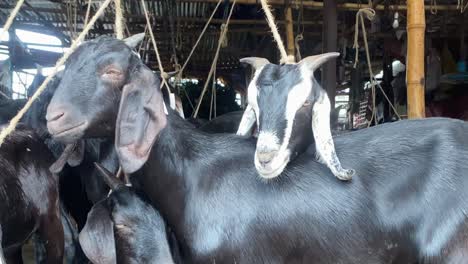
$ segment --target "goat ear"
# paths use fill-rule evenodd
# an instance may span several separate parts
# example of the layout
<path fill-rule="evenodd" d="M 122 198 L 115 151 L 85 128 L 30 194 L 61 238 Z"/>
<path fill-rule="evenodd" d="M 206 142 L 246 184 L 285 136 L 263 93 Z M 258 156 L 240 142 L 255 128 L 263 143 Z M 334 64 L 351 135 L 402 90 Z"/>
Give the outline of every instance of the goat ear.
<path fill-rule="evenodd" d="M 84 158 L 85 146 L 84 140 L 80 140 L 74 144 L 74 148 L 72 152 L 69 157 L 68 156 L 67 162 L 71 167 L 75 167 L 81 164 Z"/>
<path fill-rule="evenodd" d="M 132 173 L 141 168 L 148 158 L 152 147 L 159 133 L 166 125 L 167 121 L 164 103 L 160 88 L 160 83 L 152 71 L 142 64 L 136 68 L 135 72 L 131 74 L 131 80 L 124 86 L 116 123 L 116 148 L 120 161 L 122 169 L 125 173 Z"/>
<path fill-rule="evenodd" d="M 309 56 L 301 60 L 298 64 L 303 65 L 310 69 L 312 71 L 314 71 L 318 68 L 324 63 L 334 58 L 338 57 L 341 54 L 337 52 L 328 52 L 330 53 L 318 54 L 320 55 Z"/>
<path fill-rule="evenodd" d="M 98 264 L 116 264 L 116 255 L 113 223 L 110 217 L 110 213 L 105 206 L 106 200 L 102 200 L 94 205 L 88 215 L 86 223 L 79 236 L 79 241 L 83 251 L 88 259 L 93 263 Z"/>
<path fill-rule="evenodd" d="M 254 57 L 248 57 L 240 59 L 240 62 L 243 63 L 251 65 L 255 70 L 257 70 L 266 65 L 270 63 L 266 58 Z"/>
<path fill-rule="evenodd" d="M 242 116 L 241 123 L 240 121 L 239 127 L 236 134 L 241 136 L 245 136 L 252 133 L 252 130 L 255 125 L 256 121 L 256 116 L 254 110 L 251 106 L 252 105 L 248 104 Z"/>
<path fill-rule="evenodd" d="M 142 41 L 143 41 L 144 37 L 145 37 L 145 33 L 139 33 L 124 39 L 125 44 L 131 48 L 132 49 L 136 48 L 138 44 Z"/>
<path fill-rule="evenodd" d="M 80 165 L 84 158 L 84 151 L 85 147 L 83 139 L 79 141 L 72 144 L 67 144 L 64 150 L 57 160 L 49 167 L 49 170 L 53 173 L 57 173 L 61 172 L 66 163 L 73 167 Z"/>

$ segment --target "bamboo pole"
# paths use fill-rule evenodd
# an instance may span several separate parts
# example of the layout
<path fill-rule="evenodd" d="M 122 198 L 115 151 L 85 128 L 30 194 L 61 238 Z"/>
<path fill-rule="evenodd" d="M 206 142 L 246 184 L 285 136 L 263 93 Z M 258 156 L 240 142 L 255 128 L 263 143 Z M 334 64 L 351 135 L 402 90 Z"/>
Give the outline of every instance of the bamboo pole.
<path fill-rule="evenodd" d="M 407 19 L 408 45 L 407 52 L 407 94 L 408 114 L 408 118 L 412 119 L 417 118 L 425 118 L 424 87 L 425 82 L 424 73 L 425 75 L 424 66 L 424 53 L 425 31 L 425 23 L 424 0 L 413 0 L 408 2 Z"/>
<path fill-rule="evenodd" d="M 286 35 L 287 37 L 287 54 L 289 55 L 293 55 L 294 57 L 295 51 L 294 32 L 293 27 L 292 10 L 290 5 L 286 7 L 285 12 Z"/>

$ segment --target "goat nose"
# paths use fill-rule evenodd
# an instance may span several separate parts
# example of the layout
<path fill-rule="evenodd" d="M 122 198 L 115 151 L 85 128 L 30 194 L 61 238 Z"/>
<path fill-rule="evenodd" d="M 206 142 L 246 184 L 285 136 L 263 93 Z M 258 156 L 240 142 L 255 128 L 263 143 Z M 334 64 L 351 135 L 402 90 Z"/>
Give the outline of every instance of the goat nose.
<path fill-rule="evenodd" d="M 55 113 L 51 113 L 51 114 L 46 116 L 47 121 L 55 121 L 61 118 L 64 114 L 64 112 L 57 112 Z"/>
<path fill-rule="evenodd" d="M 260 151 L 262 152 L 258 152 L 257 155 L 258 160 L 261 165 L 264 166 L 268 165 L 273 159 L 277 153 L 277 151 Z"/>

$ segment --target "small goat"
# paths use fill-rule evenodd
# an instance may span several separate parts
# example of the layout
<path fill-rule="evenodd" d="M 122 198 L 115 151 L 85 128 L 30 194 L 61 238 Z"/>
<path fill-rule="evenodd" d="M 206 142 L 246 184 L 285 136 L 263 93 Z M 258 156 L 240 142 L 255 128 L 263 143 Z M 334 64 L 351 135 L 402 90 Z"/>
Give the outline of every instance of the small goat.
<path fill-rule="evenodd" d="M 248 88 L 248 106 L 241 121 L 237 135 L 244 135 L 250 132 L 256 121 L 259 129 L 255 160 L 255 165 L 260 175 L 265 178 L 273 178 L 279 176 L 291 159 L 291 150 L 289 144 L 297 111 L 302 108 L 312 104 L 312 118 L 311 122 L 317 157 L 319 161 L 327 165 L 334 175 L 341 180 L 350 180 L 355 172 L 351 169 L 343 169 L 336 153 L 330 126 L 330 102 L 326 92 L 315 79 L 313 75 L 314 71 L 327 61 L 338 56 L 340 53 L 327 53 L 305 58 L 296 64 L 275 65 L 263 58 L 252 57 L 241 59 L 241 63 L 247 63 L 253 66 L 255 70 L 255 74 Z"/>
<path fill-rule="evenodd" d="M 15 131 L 7 137 L 0 149 L 0 222 L 1 233 L 0 244 L 4 253 L 0 253 L 0 262 L 3 254 L 7 263 L 22 263 L 22 245 L 33 233 L 37 233 L 45 248 L 46 254 L 45 259 L 46 263 L 62 263 L 64 247 L 64 235 L 61 220 L 61 212 L 59 204 L 58 177 L 49 171 L 49 167 L 54 158 L 46 146 L 33 131 L 27 129 L 20 125 Z M 0 126 L 0 130 L 5 128 Z"/>
<path fill-rule="evenodd" d="M 159 214 L 141 195 L 136 193 L 132 188 L 125 185 L 121 182 L 105 168 L 96 163 L 96 166 L 111 189 L 110 195 L 105 199 L 95 204 L 90 212 L 85 226 L 80 235 L 80 243 L 87 257 L 95 264 L 120 263 L 124 264 L 137 263 L 154 263 L 169 264 L 174 263 L 171 254 L 168 241 L 166 235 L 165 223 Z"/>
<path fill-rule="evenodd" d="M 464 263 L 468 259 L 467 244 L 468 220 L 464 212 L 468 211 L 468 162 L 461 162 L 468 157 L 468 124 L 457 120 L 441 119 L 407 120 L 386 124 L 334 137 L 343 165 L 352 164 L 359 176 L 345 184 L 333 177 L 329 169 L 314 160 L 315 150 L 306 151 L 284 169 L 283 176 L 266 182 L 259 179 L 253 160 L 255 153 L 255 140 L 228 134 L 207 134 L 196 129 L 169 108 L 166 116 L 159 81 L 148 67 L 130 51 L 136 41 L 121 41 L 106 36 L 82 44 L 70 57 L 62 81 L 49 105 L 47 116 L 49 129 L 53 135 L 65 142 L 94 136 L 103 129 L 103 122 L 116 129 L 107 133 L 108 138 L 114 136 L 123 171 L 131 174 L 132 184 L 141 188 L 174 232 L 184 260 L 190 263 L 354 263 L 364 264 L 385 263 Z M 310 123 L 298 120 L 311 120 L 311 104 L 297 110 L 289 144 L 293 156 L 311 138 L 302 136 L 311 130 Z M 357 146 L 361 155 L 355 155 Z"/>

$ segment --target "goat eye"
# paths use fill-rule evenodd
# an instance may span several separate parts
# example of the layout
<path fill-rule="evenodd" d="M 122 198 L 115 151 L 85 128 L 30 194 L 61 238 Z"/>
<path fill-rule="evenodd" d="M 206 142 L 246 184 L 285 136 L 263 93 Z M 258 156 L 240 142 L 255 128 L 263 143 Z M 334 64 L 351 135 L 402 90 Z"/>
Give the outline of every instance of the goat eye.
<path fill-rule="evenodd" d="M 109 67 L 110 68 L 105 69 L 102 75 L 102 79 L 103 78 L 106 80 L 113 82 L 118 82 L 122 81 L 124 76 L 123 72 L 118 69 L 113 68 Z"/>

